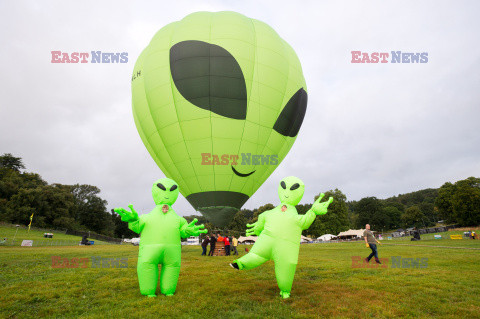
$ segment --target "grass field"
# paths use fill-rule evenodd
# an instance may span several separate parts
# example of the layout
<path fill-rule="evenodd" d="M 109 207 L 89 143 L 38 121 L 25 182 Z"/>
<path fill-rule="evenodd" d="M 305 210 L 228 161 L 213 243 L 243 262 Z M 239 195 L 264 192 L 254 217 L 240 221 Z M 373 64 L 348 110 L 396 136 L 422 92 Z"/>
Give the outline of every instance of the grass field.
<path fill-rule="evenodd" d="M 19 227 L 17 232 L 15 225 L 3 224 L 0 227 L 0 240 L 7 238 L 8 245 L 20 246 L 23 240 L 34 240 L 34 245 L 43 246 L 47 246 L 51 243 L 55 245 L 77 245 L 81 241 L 82 237 L 79 236 L 67 235 L 63 232 L 57 231 L 38 230 L 33 228 L 29 231 L 28 231 L 27 227 L 23 226 Z M 53 233 L 53 238 L 44 238 L 43 235 L 45 233 L 49 233 Z M 94 239 L 90 240 L 94 240 L 95 244 L 108 244 L 108 243 Z M 13 242 L 14 237 L 15 241 Z"/>
<path fill-rule="evenodd" d="M 172 297 L 147 298 L 139 294 L 136 270 L 138 248 L 130 245 L 77 246 L 65 247 L 0 247 L 0 284 L 2 288 L 0 318 L 72 317 L 91 318 L 113 317 L 118 318 L 320 318 L 328 317 L 341 318 L 393 317 L 414 318 L 478 318 L 480 313 L 480 250 L 391 245 L 386 241 L 379 249 L 380 257 L 400 256 L 404 258 L 428 258 L 428 268 L 391 268 L 390 261 L 387 268 L 352 268 L 352 256 L 367 256 L 370 251 L 363 243 L 301 244 L 299 261 L 291 298 L 286 300 L 280 299 L 271 261 L 251 271 L 235 271 L 227 265 L 234 257 L 202 257 L 200 246 L 182 246 L 182 267 L 176 294 Z M 87 258 L 94 256 L 117 258 L 128 258 L 128 268 L 91 268 L 51 268 L 51 256 Z M 445 239 L 431 242 L 471 248 L 480 248 L 480 241 L 466 240 L 453 241 Z M 240 246 L 240 255 L 245 254 L 245 246 Z"/>

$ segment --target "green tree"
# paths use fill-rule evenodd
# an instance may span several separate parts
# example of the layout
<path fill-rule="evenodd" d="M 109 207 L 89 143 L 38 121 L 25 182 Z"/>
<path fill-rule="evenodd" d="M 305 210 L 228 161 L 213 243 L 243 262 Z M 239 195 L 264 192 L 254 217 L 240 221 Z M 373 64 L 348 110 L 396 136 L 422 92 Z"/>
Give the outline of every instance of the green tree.
<path fill-rule="evenodd" d="M 470 177 L 466 179 L 455 182 L 455 191 L 451 200 L 453 208 L 453 214 L 455 221 L 461 226 L 476 226 L 480 224 L 480 178 Z"/>
<path fill-rule="evenodd" d="M 453 209 L 453 202 L 452 202 L 455 191 L 455 187 L 452 183 L 448 182 L 441 186 L 438 192 L 438 196 L 435 201 L 435 207 L 437 207 L 438 213 L 440 218 L 444 220 L 448 223 L 453 223 L 455 219 Z"/>
<path fill-rule="evenodd" d="M 417 205 L 416 205 L 406 209 L 402 216 L 402 219 L 406 227 L 413 226 L 418 228 L 422 228 L 425 227 L 425 223 L 426 217 L 421 210 Z"/>
<path fill-rule="evenodd" d="M 235 215 L 227 227 L 229 235 L 234 235 L 238 237 L 239 236 L 245 233 L 246 225 L 248 221 L 244 214 L 240 209 Z"/>
<path fill-rule="evenodd" d="M 353 211 L 358 214 L 358 220 L 360 228 L 364 228 L 366 224 L 370 224 L 371 229 L 378 231 L 387 226 L 385 225 L 386 219 L 382 210 L 383 206 L 381 201 L 375 197 L 366 197 L 357 202 Z"/>
<path fill-rule="evenodd" d="M 106 207 L 107 201 L 99 197 L 100 190 L 97 186 L 76 184 L 70 187 L 74 203 L 72 210 L 73 217 L 83 226 L 92 231 L 103 234 L 113 236 L 115 227 L 110 214 L 108 212 Z"/>
<path fill-rule="evenodd" d="M 68 187 L 64 185 L 55 184 L 53 185 L 47 185 L 34 188 L 21 188 L 18 193 L 13 196 L 7 205 L 10 217 L 9 222 L 24 224 L 28 224 L 30 220 L 30 216 L 34 213 L 34 219 L 32 225 L 39 227 L 50 227 L 54 226 L 54 221 L 61 217 L 67 218 L 71 217 L 69 213 L 73 203 L 73 199 Z"/>
<path fill-rule="evenodd" d="M 387 224 L 383 225 L 385 227 L 381 228 L 387 230 L 390 229 L 397 229 L 402 225 L 402 221 L 401 217 L 402 213 L 397 207 L 398 206 L 387 206 L 382 208 L 382 212 L 387 218 L 385 219 L 389 222 Z"/>
<path fill-rule="evenodd" d="M 7 168 L 13 170 L 19 173 L 21 169 L 25 169 L 25 167 L 21 158 L 19 157 L 15 157 L 11 154 L 10 153 L 6 153 L 1 156 L 0 157 L 0 168 Z"/>
<path fill-rule="evenodd" d="M 324 199 L 328 199 L 330 197 L 334 198 L 333 202 L 329 205 L 328 213 L 317 217 L 309 229 L 305 230 L 304 233 L 315 237 L 317 237 L 327 233 L 336 234 L 342 231 L 348 230 L 350 227 L 350 220 L 348 214 L 347 197 L 339 189 L 326 191 Z M 305 207 L 306 211 L 311 208 L 311 203 L 309 206 Z M 314 201 L 318 199 L 319 195 L 314 197 Z"/>

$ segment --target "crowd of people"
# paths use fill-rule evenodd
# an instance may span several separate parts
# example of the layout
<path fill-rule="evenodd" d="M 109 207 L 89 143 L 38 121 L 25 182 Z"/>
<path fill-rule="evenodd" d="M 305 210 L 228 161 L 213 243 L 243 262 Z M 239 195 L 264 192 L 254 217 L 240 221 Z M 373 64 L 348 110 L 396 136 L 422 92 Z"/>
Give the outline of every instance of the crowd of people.
<path fill-rule="evenodd" d="M 238 245 L 238 239 L 234 236 L 221 236 L 223 235 L 218 233 L 216 234 L 211 233 L 204 238 L 201 244 L 202 248 L 202 256 L 207 254 L 207 248 L 210 243 L 210 250 L 207 256 L 213 256 L 217 242 L 223 242 L 225 246 L 225 253 L 228 257 L 233 251 L 233 255 L 238 255 L 237 247 Z"/>

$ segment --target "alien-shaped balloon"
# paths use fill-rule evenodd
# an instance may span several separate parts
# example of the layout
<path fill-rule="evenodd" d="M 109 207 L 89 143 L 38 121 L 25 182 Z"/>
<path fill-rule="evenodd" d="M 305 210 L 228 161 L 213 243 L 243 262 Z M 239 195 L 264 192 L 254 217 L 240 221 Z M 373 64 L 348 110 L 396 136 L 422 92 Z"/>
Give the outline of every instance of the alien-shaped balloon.
<path fill-rule="evenodd" d="M 121 208 L 114 209 L 121 217 L 122 221 L 128 222 L 128 228 L 141 235 L 137 267 L 137 271 L 141 295 L 155 297 L 159 274 L 158 265 L 162 265 L 160 280 L 160 293 L 170 296 L 174 294 L 179 276 L 181 261 L 181 239 L 207 232 L 203 225 L 196 226 L 196 218 L 189 225 L 184 217 L 179 217 L 171 207 L 175 202 L 180 191 L 176 182 L 167 178 L 156 180 L 152 187 L 152 195 L 156 206 L 150 213 L 139 216 L 130 204 L 131 212 Z"/>
<path fill-rule="evenodd" d="M 296 177 L 287 177 L 282 180 L 278 188 L 278 193 L 280 198 L 281 204 L 273 209 L 262 213 L 258 217 L 258 221 L 253 224 L 247 224 L 247 236 L 251 235 L 255 235 L 259 236 L 249 253 L 234 261 L 231 266 L 237 269 L 251 269 L 260 265 L 269 260 L 273 260 L 275 265 L 275 273 L 278 285 L 280 289 L 280 295 L 284 298 L 289 298 L 298 259 L 299 249 L 302 230 L 308 229 L 318 215 L 326 214 L 329 204 L 334 200 L 331 196 L 327 202 L 320 202 L 324 196 L 323 192 L 305 215 L 298 215 L 295 205 L 299 203 L 304 193 L 304 185 L 302 181 Z"/>
<path fill-rule="evenodd" d="M 159 30 L 138 58 L 132 75 L 132 99 L 134 120 L 141 138 L 152 157 L 166 176 L 177 181 L 185 198 L 210 221 L 219 226 L 227 224 L 229 220 L 255 192 L 278 166 L 291 148 L 298 134 L 306 111 L 307 101 L 307 90 L 300 62 L 294 50 L 267 24 L 234 12 L 198 12 L 189 15 L 180 21 L 174 22 Z"/>

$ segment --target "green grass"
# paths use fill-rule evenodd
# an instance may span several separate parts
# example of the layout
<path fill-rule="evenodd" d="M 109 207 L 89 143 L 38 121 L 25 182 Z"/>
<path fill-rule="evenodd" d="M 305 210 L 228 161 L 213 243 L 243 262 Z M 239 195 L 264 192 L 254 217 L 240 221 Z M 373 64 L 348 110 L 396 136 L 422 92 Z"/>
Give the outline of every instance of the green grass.
<path fill-rule="evenodd" d="M 250 271 L 237 271 L 227 266 L 235 257 L 200 257 L 201 248 L 197 246 L 182 246 L 182 267 L 176 294 L 172 297 L 148 298 L 140 295 L 136 275 L 136 267 L 138 248 L 130 245 L 118 245 L 62 247 L 0 247 L 0 284 L 2 288 L 0 318 L 74 317 L 89 318 L 109 317 L 122 318 L 320 318 L 328 317 L 341 318 L 386 318 L 393 317 L 416 318 L 476 318 L 480 311 L 480 251 L 428 247 L 383 245 L 379 247 L 380 257 L 401 256 L 405 258 L 428 258 L 428 267 L 421 269 L 376 268 L 353 269 L 351 256 L 367 256 L 370 251 L 362 242 L 351 243 L 313 244 L 301 245 L 299 260 L 291 298 L 286 300 L 280 298 L 271 261 Z M 98 256 L 117 258 L 128 257 L 128 268 L 72 268 L 52 269 L 50 260 L 53 255 L 69 258 Z M 455 242 L 460 246 L 470 243 L 464 240 Z M 245 254 L 245 246 L 239 246 L 240 254 Z"/>
<path fill-rule="evenodd" d="M 34 245 L 47 246 L 51 243 L 57 245 L 78 245 L 82 238 L 83 237 L 71 235 L 66 235 L 64 232 L 56 231 L 39 230 L 32 228 L 29 232 L 27 227 L 23 226 L 19 227 L 17 232 L 15 225 L 1 224 L 0 227 L 0 240 L 7 238 L 8 245 L 12 245 L 14 237 L 15 235 L 15 239 L 14 246 L 20 246 L 23 240 L 34 240 Z M 96 245 L 99 244 L 108 244 L 105 242 L 94 239 L 88 239 L 94 241 Z M 45 233 L 53 233 L 53 238 L 44 238 L 43 235 Z"/>

